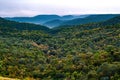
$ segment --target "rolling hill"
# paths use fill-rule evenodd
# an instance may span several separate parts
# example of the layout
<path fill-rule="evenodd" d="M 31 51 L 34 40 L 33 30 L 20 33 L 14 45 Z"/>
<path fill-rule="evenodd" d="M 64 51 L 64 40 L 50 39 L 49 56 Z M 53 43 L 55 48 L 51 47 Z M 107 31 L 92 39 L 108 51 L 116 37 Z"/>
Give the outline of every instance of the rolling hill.
<path fill-rule="evenodd" d="M 25 22 L 37 24 L 42 24 L 46 22 L 51 20 L 58 19 L 61 17 L 57 15 L 36 15 L 38 16 L 30 17 L 20 17 L 6 18 L 6 19 L 19 22 Z"/>
<path fill-rule="evenodd" d="M 42 24 L 40 25 L 48 23 L 47 25 L 50 26 L 49 23 L 50 22 L 52 21 L 53 23 L 50 24 L 53 24 L 55 23 L 56 26 L 56 22 L 53 22 L 54 21 L 57 19 L 58 20 L 63 20 L 61 21 L 67 20 L 71 20 L 77 18 L 83 18 L 89 16 L 87 15 L 66 15 L 62 16 L 56 15 L 36 15 L 38 16 L 30 17 L 15 17 L 11 18 L 7 17 L 6 19 L 13 21 L 22 22 L 32 23 L 37 24 Z"/>
<path fill-rule="evenodd" d="M 51 28 L 53 28 L 57 26 L 59 26 L 65 21 L 57 19 L 56 20 L 52 20 L 45 23 L 43 25 L 47 26 Z"/>
<path fill-rule="evenodd" d="M 91 15 L 87 17 L 80 19 L 82 18 L 79 18 L 67 21 L 60 25 L 75 25 L 84 24 L 98 22 L 105 21 L 110 19 L 116 16 L 118 16 L 118 14 L 113 15 L 115 14 L 105 14 L 101 15 Z"/>
<path fill-rule="evenodd" d="M 44 26 L 34 24 L 30 23 L 22 23 L 8 20 L 1 18 L 0 19 L 0 27 L 5 28 L 5 27 L 13 29 L 22 30 L 38 30 L 49 31 L 49 28 L 48 28 Z"/>
<path fill-rule="evenodd" d="M 98 22 L 102 22 L 110 19 L 114 17 L 118 16 L 118 14 L 103 14 L 99 15 L 100 14 L 96 15 L 85 15 L 82 17 L 83 16 L 79 17 L 77 16 L 76 18 L 74 15 L 74 18 L 71 18 L 72 16 L 71 14 L 71 17 L 70 15 L 66 17 L 69 18 L 69 17 L 72 19 L 59 19 L 55 20 L 49 21 L 43 24 L 43 25 L 54 28 L 55 27 L 66 25 L 76 25 L 85 24 Z"/>
<path fill-rule="evenodd" d="M 115 25 L 120 23 L 120 16 L 115 16 L 117 17 L 114 17 L 108 20 L 101 23 L 103 25 Z"/>
<path fill-rule="evenodd" d="M 43 30 L 39 29 L 39 30 L 33 28 L 34 24 L 29 24 L 25 23 L 27 26 L 28 24 L 27 29 L 23 27 L 27 27 L 21 23 L 16 22 L 7 20 L 0 18 L 0 76 L 4 76 L 1 78 L 6 79 L 5 77 L 9 77 L 24 80 L 24 79 L 33 80 L 86 80 L 116 80 L 120 79 L 120 24 L 119 19 L 120 21 L 120 16 L 117 16 L 106 21 L 95 23 L 91 23 L 80 25 L 69 26 L 55 29 L 50 29 L 51 33 L 47 33 Z M 22 28 L 22 27 L 24 28 L 19 30 L 18 26 Z M 15 28 L 18 28 L 14 30 L 16 31 L 11 31 Z M 47 29 L 44 30 L 48 31 Z M 50 34 L 53 33 L 55 34 Z"/>

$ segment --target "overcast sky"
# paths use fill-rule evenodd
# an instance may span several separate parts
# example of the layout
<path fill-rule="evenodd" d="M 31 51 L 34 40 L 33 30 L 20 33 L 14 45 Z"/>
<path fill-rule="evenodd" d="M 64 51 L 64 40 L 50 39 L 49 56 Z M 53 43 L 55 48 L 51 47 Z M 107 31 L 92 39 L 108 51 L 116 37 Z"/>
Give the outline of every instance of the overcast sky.
<path fill-rule="evenodd" d="M 73 14 L 112 14 L 110 13 L 115 14 L 116 12 L 116 14 L 120 13 L 120 0 L 0 0 L 0 16 L 4 17 L 9 16 L 32 16 L 40 14 L 56 14 L 60 15 Z"/>

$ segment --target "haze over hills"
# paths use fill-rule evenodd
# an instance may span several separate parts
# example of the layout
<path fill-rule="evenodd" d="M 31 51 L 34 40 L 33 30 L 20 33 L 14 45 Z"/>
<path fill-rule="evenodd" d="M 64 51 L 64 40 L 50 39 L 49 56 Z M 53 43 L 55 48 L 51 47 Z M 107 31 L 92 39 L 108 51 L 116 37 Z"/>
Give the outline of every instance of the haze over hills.
<path fill-rule="evenodd" d="M 65 21 L 57 19 L 53 20 L 52 20 L 45 23 L 42 25 L 49 26 L 47 27 L 53 28 L 61 25 L 63 23 L 67 21 L 65 19 Z"/>
<path fill-rule="evenodd" d="M 112 25 L 119 24 L 120 22 L 120 16 L 115 16 L 117 17 L 114 17 L 108 20 L 101 23 L 103 25 Z"/>
<path fill-rule="evenodd" d="M 44 26 L 30 23 L 22 23 L 8 20 L 1 18 L 0 19 L 0 27 L 7 28 L 5 29 L 10 28 L 12 31 L 12 29 L 15 30 L 13 29 L 20 30 L 40 30 L 47 31 L 48 30 L 49 32 L 49 28 Z"/>
<path fill-rule="evenodd" d="M 55 19 L 65 21 L 67 20 L 71 20 L 77 18 L 83 18 L 89 16 L 87 15 L 66 15 L 62 16 L 56 15 L 36 15 L 38 16 L 30 17 L 15 17 L 11 18 L 7 17 L 6 19 L 19 22 L 25 22 L 37 24 L 41 24 L 42 25 L 50 21 L 57 20 Z M 54 21 L 54 23 L 55 23 L 55 22 Z M 55 26 L 54 25 L 54 27 L 55 27 Z"/>
<path fill-rule="evenodd" d="M 56 27 L 66 25 L 77 25 L 91 23 L 98 22 L 102 22 L 110 19 L 119 15 L 120 14 L 100 14 L 96 15 L 90 15 L 83 18 L 77 18 L 70 20 L 63 20 L 65 21 L 61 20 L 55 20 L 49 21 L 43 24 L 44 25 L 50 27 Z"/>
<path fill-rule="evenodd" d="M 57 15 L 36 15 L 38 16 L 30 17 L 20 17 L 6 18 L 6 19 L 20 22 L 26 22 L 38 24 L 42 24 L 47 21 L 57 19 L 61 17 Z"/>
<path fill-rule="evenodd" d="M 30 23 L 39 24 L 47 26 L 51 28 L 56 27 L 63 25 L 76 25 L 90 23 L 95 22 L 99 22 L 104 21 L 119 15 L 120 14 L 95 14 L 91 15 L 66 15 L 62 16 L 56 15 L 40 15 L 32 17 L 20 17 L 6 18 L 6 19 L 19 22 L 26 22 Z"/>
<path fill-rule="evenodd" d="M 99 15 L 101 14 L 97 15 L 90 15 L 87 17 L 80 19 L 82 18 L 79 18 L 71 20 L 68 21 L 63 23 L 62 25 L 76 25 L 90 23 L 99 22 L 108 20 L 114 17 L 120 15 L 118 14 L 105 14 Z"/>

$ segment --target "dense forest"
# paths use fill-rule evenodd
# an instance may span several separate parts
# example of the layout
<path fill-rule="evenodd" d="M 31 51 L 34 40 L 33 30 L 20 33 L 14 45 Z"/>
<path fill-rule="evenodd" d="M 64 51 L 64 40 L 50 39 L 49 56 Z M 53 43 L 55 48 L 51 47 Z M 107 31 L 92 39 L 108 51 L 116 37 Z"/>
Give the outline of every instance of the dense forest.
<path fill-rule="evenodd" d="M 103 22 L 94 23 L 90 23 L 82 25 L 67 25 L 56 28 L 50 29 L 44 26 L 37 25 L 29 23 L 20 23 L 3 19 L 4 18 L 0 18 L 0 72 L 0 76 L 13 78 L 17 78 L 23 80 L 77 80 L 119 80 L 120 78 L 120 16 L 119 16 Z"/>

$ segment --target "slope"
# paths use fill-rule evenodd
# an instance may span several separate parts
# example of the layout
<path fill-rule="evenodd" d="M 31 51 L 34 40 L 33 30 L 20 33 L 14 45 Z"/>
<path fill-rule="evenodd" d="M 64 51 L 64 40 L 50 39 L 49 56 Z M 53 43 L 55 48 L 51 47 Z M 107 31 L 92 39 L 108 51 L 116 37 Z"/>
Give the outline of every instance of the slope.
<path fill-rule="evenodd" d="M 120 72 L 119 74 L 120 68 L 120 23 L 113 25 L 109 25 L 101 26 L 97 23 L 93 24 L 78 25 L 73 27 L 64 28 L 60 28 L 56 34 L 52 35 L 36 30 L 28 31 L 30 30 L 19 30 L 19 28 L 16 32 L 12 32 L 11 30 L 7 31 L 6 30 L 7 34 L 3 32 L 0 36 L 0 66 L 0 75 L 14 78 L 15 77 L 20 79 L 23 80 L 27 77 L 30 80 L 31 77 L 31 79 L 42 80 L 62 80 L 66 79 L 75 80 L 94 80 L 111 79 L 116 80 L 120 79 Z"/>
<path fill-rule="evenodd" d="M 47 26 L 51 28 L 57 27 L 58 26 L 64 22 L 63 20 L 55 19 L 57 20 L 52 20 L 45 23 L 43 25 Z"/>
<path fill-rule="evenodd" d="M 38 15 L 33 17 L 13 17 L 13 18 L 9 18 L 9 17 L 5 19 L 11 20 L 11 21 L 17 21 L 17 22 L 27 22 L 27 23 L 41 24 L 42 25 L 42 24 L 45 24 L 48 25 L 48 27 L 50 26 L 51 28 L 52 26 L 50 26 L 52 24 L 52 25 L 56 25 L 56 18 L 57 20 L 62 20 L 62 21 L 71 20 L 76 18 L 84 18 L 84 17 L 87 17 L 88 15 L 64 15 L 64 16 L 59 16 L 59 15 Z M 49 21 L 51 22 L 52 21 L 53 23 L 52 23 L 49 25 Z M 55 21 L 54 23 L 53 21 Z M 45 23 L 48 23 L 48 24 Z M 54 24 L 55 23 L 55 24 Z"/>
<path fill-rule="evenodd" d="M 0 27 L 4 28 L 8 27 L 7 28 L 21 30 L 38 30 L 49 31 L 49 28 L 48 28 L 44 26 L 34 24 L 28 23 L 21 23 L 13 21 L 6 20 L 2 18 L 0 18 Z"/>
<path fill-rule="evenodd" d="M 6 18 L 6 19 L 19 22 L 25 22 L 37 24 L 42 24 L 46 22 L 51 20 L 58 19 L 61 17 L 57 15 L 36 15 L 38 16 L 30 17 L 20 17 Z"/>
<path fill-rule="evenodd" d="M 87 17 L 82 19 L 80 18 L 71 20 L 63 23 L 62 25 L 76 25 L 89 23 L 98 22 L 105 21 L 110 19 L 116 16 L 118 16 L 118 14 L 103 14 L 99 15 L 91 15 Z"/>
<path fill-rule="evenodd" d="M 103 25 L 112 25 L 119 24 L 120 22 L 120 16 L 117 16 L 115 17 L 103 22 L 100 23 Z"/>

